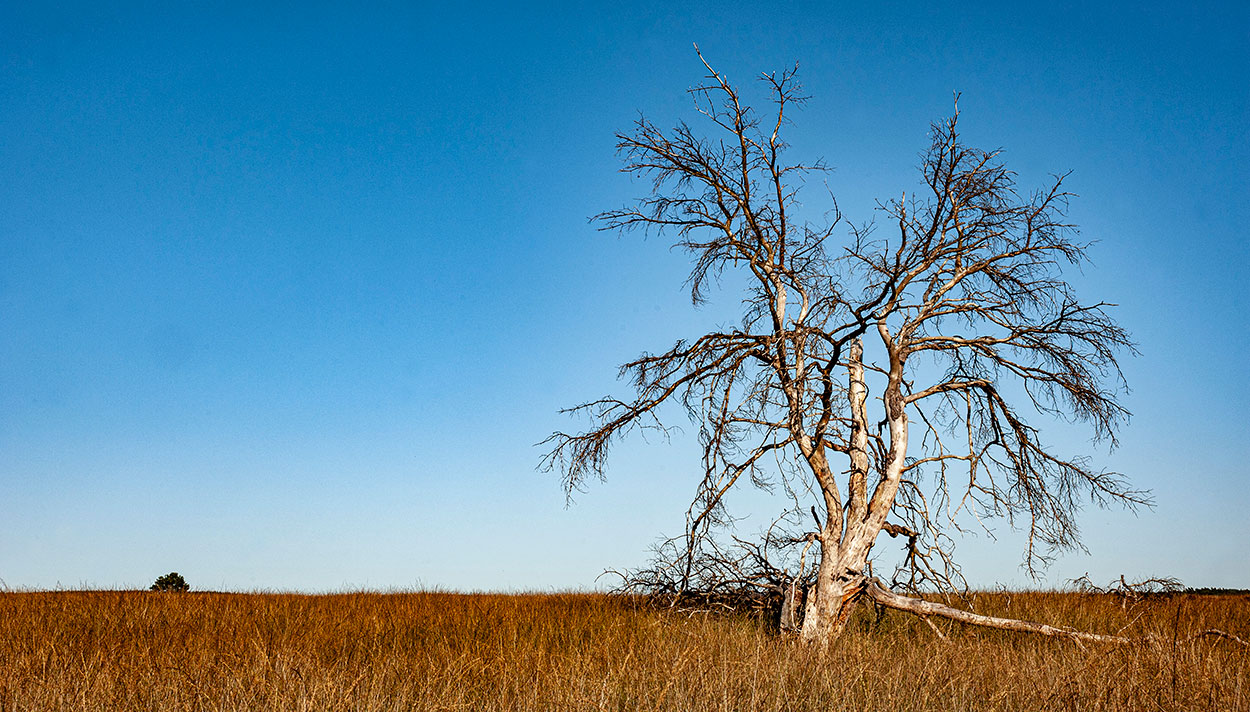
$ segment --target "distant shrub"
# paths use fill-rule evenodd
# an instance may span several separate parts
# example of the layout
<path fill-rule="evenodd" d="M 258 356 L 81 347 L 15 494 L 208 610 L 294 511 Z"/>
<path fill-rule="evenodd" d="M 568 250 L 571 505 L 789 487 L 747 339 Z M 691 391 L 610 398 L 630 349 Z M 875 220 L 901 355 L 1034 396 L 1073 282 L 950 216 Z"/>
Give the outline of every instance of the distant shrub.
<path fill-rule="evenodd" d="M 189 590 L 190 586 L 180 574 L 176 572 L 171 573 L 158 577 L 155 582 L 150 588 L 150 590 L 164 592 L 168 591 L 177 592 L 185 592 Z"/>

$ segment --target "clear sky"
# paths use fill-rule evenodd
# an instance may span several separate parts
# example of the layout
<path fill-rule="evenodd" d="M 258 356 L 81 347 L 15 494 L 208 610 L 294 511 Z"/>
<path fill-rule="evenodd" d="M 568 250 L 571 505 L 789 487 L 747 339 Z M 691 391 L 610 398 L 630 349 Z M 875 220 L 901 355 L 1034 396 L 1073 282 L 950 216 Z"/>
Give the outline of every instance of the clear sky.
<path fill-rule="evenodd" d="M 929 122 L 947 114 L 956 90 L 969 142 L 1002 149 L 1026 186 L 1072 169 L 1073 218 L 1096 245 L 1093 266 L 1074 276 L 1085 298 L 1116 302 L 1143 355 L 1124 364 L 1134 416 L 1114 454 L 1074 439 L 1069 445 L 1153 490 L 1159 506 L 1140 515 L 1088 509 L 1081 519 L 1090 553 L 1065 556 L 1042 583 L 1172 574 L 1195 586 L 1250 587 L 1247 268 L 1250 264 L 1250 7 L 1244 3 L 1007 4 L 929 3 L 585 3 L 567 4 L 71 3 L 0 3 L 0 582 L 11 588 L 142 586 L 175 569 L 196 588 L 334 590 L 349 588 L 541 589 L 591 587 L 603 568 L 642 564 L 656 535 L 679 533 L 699 465 L 689 440 L 618 446 L 609 476 L 567 508 L 556 476 L 535 472 L 541 438 L 570 424 L 556 409 L 614 391 L 617 363 L 725 320 L 732 297 L 695 312 L 681 289 L 687 262 L 660 240 L 597 234 L 585 218 L 645 192 L 617 171 L 613 137 L 642 111 L 662 125 L 693 117 L 685 90 L 702 76 L 691 43 L 735 83 L 797 62 L 812 102 L 795 118 L 794 155 L 825 158 L 844 213 L 857 222 L 872 218 L 872 201 L 912 189 Z M 996 542 L 981 536 L 961 548 L 972 583 L 1024 585 L 1020 541 L 1004 531 Z"/>

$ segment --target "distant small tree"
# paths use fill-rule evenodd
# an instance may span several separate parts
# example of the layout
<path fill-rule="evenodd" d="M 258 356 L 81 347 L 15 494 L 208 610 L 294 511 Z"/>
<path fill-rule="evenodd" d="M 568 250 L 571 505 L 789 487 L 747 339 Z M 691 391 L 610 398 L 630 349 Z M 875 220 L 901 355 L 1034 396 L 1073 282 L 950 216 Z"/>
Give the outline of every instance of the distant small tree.
<path fill-rule="evenodd" d="M 184 592 L 189 591 L 190 587 L 182 575 L 176 572 L 171 573 L 158 577 L 152 586 L 150 586 L 150 590 L 164 592 Z"/>

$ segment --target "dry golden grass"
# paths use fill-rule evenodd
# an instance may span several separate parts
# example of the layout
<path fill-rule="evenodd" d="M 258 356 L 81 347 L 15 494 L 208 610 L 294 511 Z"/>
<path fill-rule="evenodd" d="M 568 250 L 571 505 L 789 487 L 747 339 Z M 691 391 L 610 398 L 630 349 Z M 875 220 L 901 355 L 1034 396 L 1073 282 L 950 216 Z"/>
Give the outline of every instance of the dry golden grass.
<path fill-rule="evenodd" d="M 1123 631 L 1149 641 L 1129 646 L 1085 646 L 1033 636 L 942 625 L 950 640 L 943 644 L 924 623 L 894 611 L 878 620 L 872 607 L 862 608 L 834 649 L 821 656 L 747 618 L 715 617 L 649 609 L 634 600 L 595 595 L 468 595 L 425 593 L 324 595 L 110 592 L 0 592 L 0 710 L 698 710 L 1250 710 L 1250 650 L 1225 641 L 1186 639 L 1191 632 L 1214 627 L 1250 640 L 1250 596 L 1185 596 L 1155 600 L 1124 610 L 1113 598 L 1041 593 L 981 594 L 976 609 L 1104 632 Z"/>

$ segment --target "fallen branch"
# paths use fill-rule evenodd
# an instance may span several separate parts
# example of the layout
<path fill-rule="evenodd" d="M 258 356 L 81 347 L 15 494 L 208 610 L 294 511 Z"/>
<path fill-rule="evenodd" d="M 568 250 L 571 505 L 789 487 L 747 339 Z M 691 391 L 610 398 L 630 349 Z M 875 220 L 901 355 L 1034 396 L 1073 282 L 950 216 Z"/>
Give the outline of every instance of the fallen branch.
<path fill-rule="evenodd" d="M 1196 640 L 1203 637 L 1215 637 L 1222 640 L 1226 640 L 1232 642 L 1245 646 L 1250 647 L 1250 643 L 1237 636 L 1228 633 L 1217 629 L 1209 629 L 1197 633 L 1189 637 L 1190 641 Z"/>
<path fill-rule="evenodd" d="M 945 634 L 938 628 L 936 624 L 931 621 L 928 616 L 919 616 L 933 631 L 940 640 L 945 643 L 949 642 Z"/>
<path fill-rule="evenodd" d="M 1019 632 L 1026 632 L 1081 641 L 1123 644 L 1133 642 L 1130 638 L 1077 631 L 1021 620 L 981 615 L 937 603 L 899 595 L 887 590 L 877 579 L 870 579 L 864 590 L 867 595 L 878 603 L 887 607 L 908 612 L 924 618 L 928 616 L 938 616 L 969 624 Z"/>

